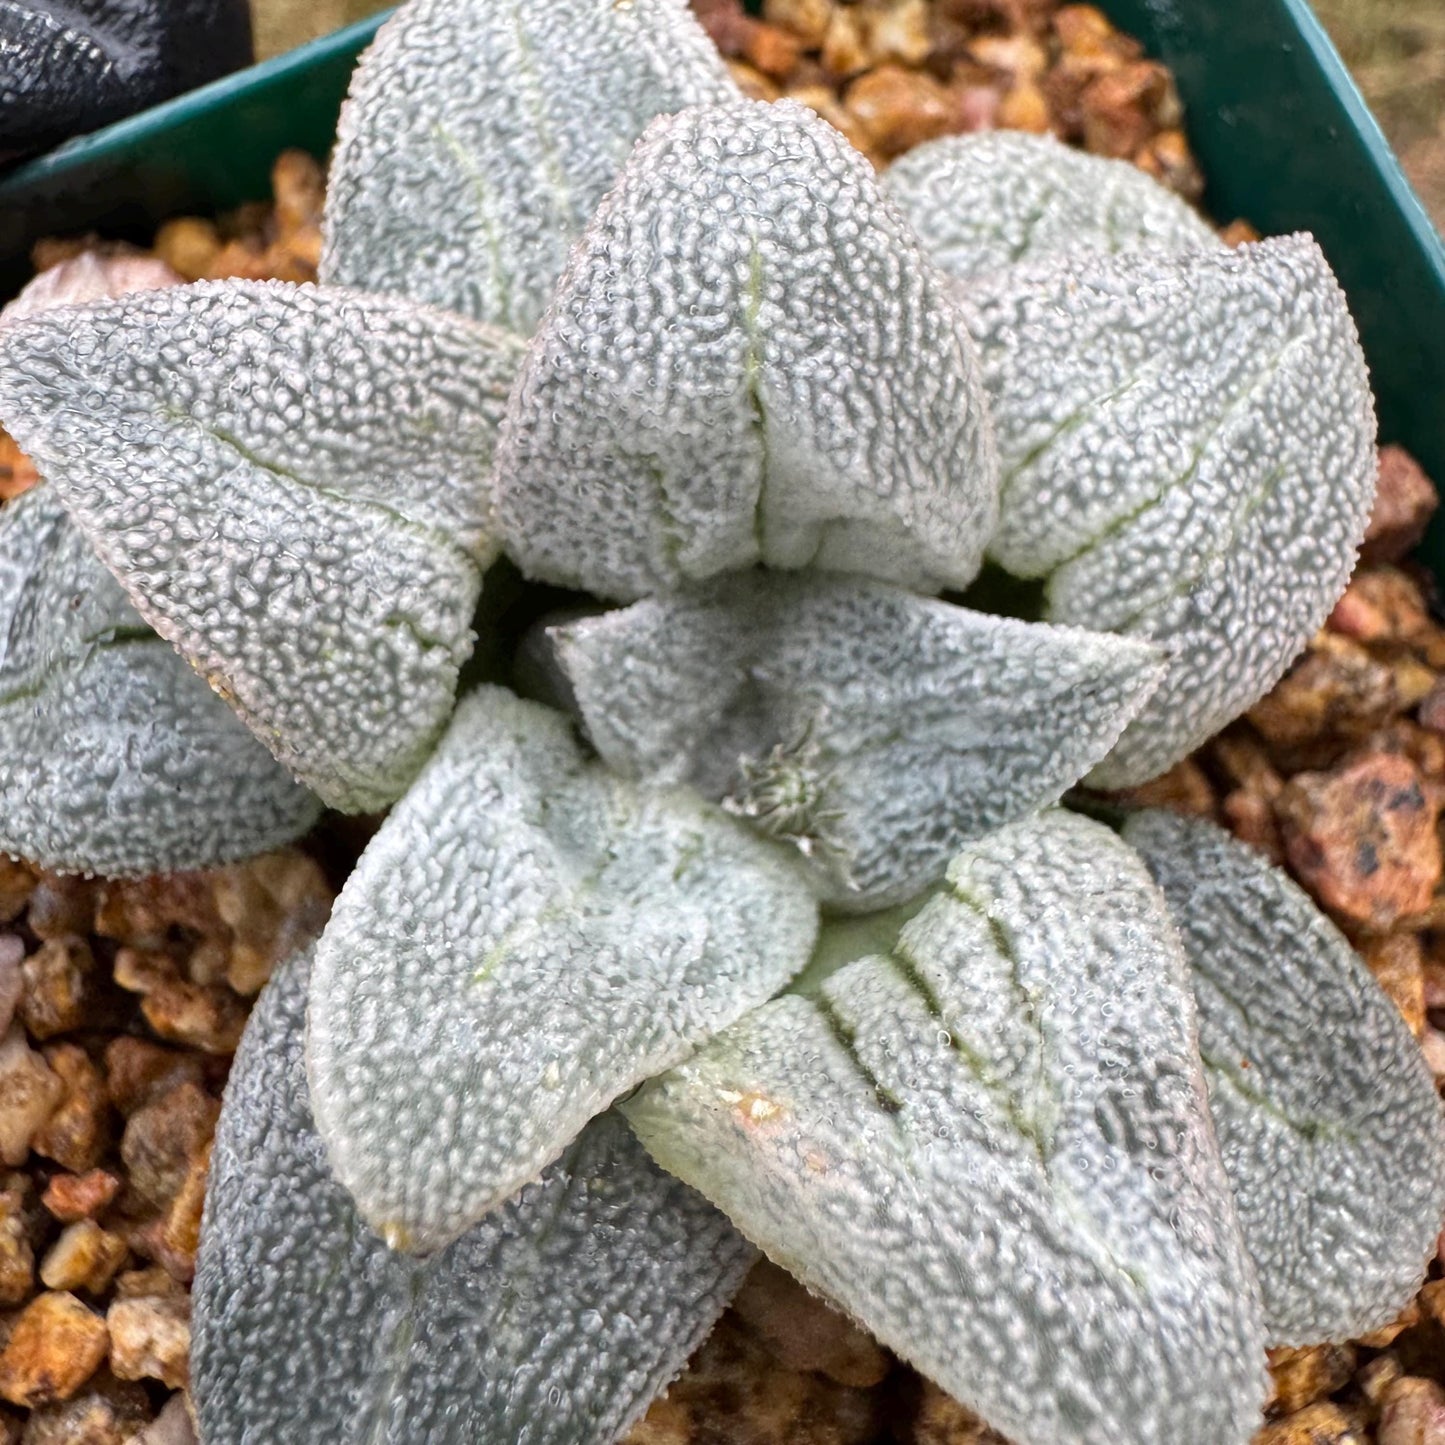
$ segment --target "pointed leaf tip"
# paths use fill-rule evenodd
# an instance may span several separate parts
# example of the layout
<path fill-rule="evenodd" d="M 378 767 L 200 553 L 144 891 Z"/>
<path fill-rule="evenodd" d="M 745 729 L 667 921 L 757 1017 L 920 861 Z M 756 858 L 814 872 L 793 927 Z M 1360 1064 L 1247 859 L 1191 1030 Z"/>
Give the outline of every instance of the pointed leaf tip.
<path fill-rule="evenodd" d="M 961 844 L 1056 800 L 1105 754 L 1163 674 L 1163 656 L 1148 643 L 990 616 L 862 580 L 816 573 L 788 576 L 755 572 L 546 630 L 591 741 L 608 764 L 626 775 L 690 784 L 767 834 L 795 844 L 823 902 L 855 912 L 901 903 L 940 878 Z"/>
<path fill-rule="evenodd" d="M 187 657 L 286 766 L 332 806 L 358 811 L 382 807 L 402 791 L 430 751 L 450 710 L 484 566 L 496 552 L 487 530 L 486 474 L 521 343 L 501 332 L 391 298 L 276 283 L 226 282 L 165 289 L 23 321 L 0 332 L 0 418 L 54 486 L 143 616 Z"/>
<path fill-rule="evenodd" d="M 1271 1344 L 1296 1345 L 1354 1338 L 1392 1322 L 1415 1295 L 1445 1219 L 1445 1126 L 1430 1071 L 1398 1011 L 1340 932 L 1286 874 L 1212 824 L 1152 810 L 1128 820 L 1122 835 L 1139 852 L 1165 894 L 1181 932 L 1199 1010 L 1201 1045 L 1210 1082 L 1211 1106 L 1246 1237 L 1260 1276 Z"/>
<path fill-rule="evenodd" d="M 1131 162 L 1089 154 L 1048 136 L 1001 130 L 942 137 L 913 148 L 883 173 L 882 188 L 916 231 L 929 255 L 950 276 L 965 283 L 1013 265 L 1055 255 L 1145 250 L 1171 252 L 1220 248 L 1223 244 L 1198 211 Z"/>
<path fill-rule="evenodd" d="M 208 867 L 245 858 L 292 841 L 314 824 L 321 803 L 296 783 L 173 649 L 147 627 L 71 521 L 53 489 L 42 484 L 0 509 L 0 724 L 6 741 L 0 753 L 0 851 L 58 871 L 123 876 Z"/>
<path fill-rule="evenodd" d="M 1209 1119 L 1184 959 L 1162 899 L 1137 857 L 1101 825 L 1057 811 L 998 831 L 956 857 L 945 888 L 904 926 L 889 954 L 865 957 L 824 978 L 809 998 L 789 996 L 755 1011 L 620 1107 L 656 1159 L 716 1202 L 765 1251 L 1020 1445 L 1246 1445 L 1258 1423 L 1266 1382 L 1258 1293 Z"/>
<path fill-rule="evenodd" d="M 531 344 L 499 450 L 496 479 L 499 522 L 509 553 L 528 574 L 611 598 L 630 599 L 756 564 L 862 573 L 927 591 L 966 584 L 975 574 L 996 512 L 996 459 L 973 349 L 946 282 L 879 190 L 870 166 L 838 133 L 801 105 L 740 102 L 688 110 L 651 126 L 574 251 L 542 328 Z"/>
<path fill-rule="evenodd" d="M 407 296 L 528 335 L 535 329 L 574 241 L 622 167 L 633 144 L 651 118 L 696 103 L 725 100 L 739 93 L 716 49 L 682 0 L 412 0 L 385 25 L 357 67 L 340 121 L 327 194 L 321 274 L 323 281 Z"/>
<path fill-rule="evenodd" d="M 1374 413 L 1365 362 L 1344 297 L 1318 246 L 1308 236 L 1292 236 L 1228 250 L 1061 258 L 975 281 L 965 294 L 983 361 L 1003 464 L 1001 516 L 990 554 L 1015 575 L 1046 578 L 1048 620 L 1148 638 L 1171 653 L 1170 673 L 1090 780 L 1101 787 L 1126 787 L 1163 771 L 1264 694 L 1324 619 L 1347 581 L 1372 503 L 1376 470 Z"/>
<path fill-rule="evenodd" d="M 620 1095 L 777 991 L 806 962 L 816 931 L 816 904 L 786 855 L 687 791 L 629 784 L 586 760 L 563 716 L 486 687 L 464 700 L 436 755 L 368 847 L 338 901 L 318 950 L 312 989 L 308 1059 L 318 1123 L 338 1173 L 373 1226 L 420 1251 L 442 1246 L 529 1180 L 595 1115 Z"/>
<path fill-rule="evenodd" d="M 282 966 L 259 1000 L 231 1072 L 213 1153 L 194 1295 L 192 1393 L 206 1445 L 264 1441 L 324 1445 L 366 1440 L 371 1445 L 458 1445 L 525 1439 L 538 1445 L 612 1445 L 678 1371 L 720 1314 L 755 1255 L 724 1218 L 698 1196 L 654 1167 L 615 1114 L 599 1118 L 541 1178 L 443 1252 L 422 1261 L 391 1251 L 358 1218 L 347 1193 L 331 1174 L 308 1107 L 303 1058 L 303 1019 L 310 961 L 304 955 Z"/>

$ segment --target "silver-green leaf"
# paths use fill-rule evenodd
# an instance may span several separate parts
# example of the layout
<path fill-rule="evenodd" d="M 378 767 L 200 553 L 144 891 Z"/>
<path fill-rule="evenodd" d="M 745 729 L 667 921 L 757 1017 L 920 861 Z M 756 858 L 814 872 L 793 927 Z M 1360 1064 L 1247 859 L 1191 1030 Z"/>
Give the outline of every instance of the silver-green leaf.
<path fill-rule="evenodd" d="M 926 141 L 896 161 L 883 175 L 883 189 L 913 227 L 931 258 L 952 277 L 966 282 L 1017 263 L 1057 255 L 1144 250 L 1171 252 L 1217 248 L 1222 244 L 1208 223 L 1186 202 L 1130 162 L 1089 154 L 1050 137 L 1013 131 L 990 131 Z"/>
<path fill-rule="evenodd" d="M 1305 235 L 1220 251 L 1055 259 L 978 280 L 966 292 L 989 389 L 1003 466 L 1000 524 L 989 546 L 993 558 L 1019 576 L 1046 578 L 1048 620 L 1148 638 L 1171 652 L 1170 673 L 1092 778 L 1101 787 L 1127 786 L 1161 772 L 1248 706 L 1272 685 L 1330 610 L 1350 575 L 1373 497 L 1376 468 L 1373 406 L 1364 359 L 1342 293 L 1316 243 Z"/>
<path fill-rule="evenodd" d="M 399 300 L 313 287 L 229 282 L 170 288 L 33 318 L 0 331 L 0 419 L 53 485 L 142 615 L 189 659 L 281 761 L 331 805 L 346 810 L 378 809 L 400 794 L 428 755 L 452 707 L 459 665 L 468 654 L 482 570 L 494 556 L 485 483 L 498 424 L 521 344 L 504 333 Z"/>
<path fill-rule="evenodd" d="M 961 844 L 1052 802 L 1103 757 L 1163 674 L 1163 654 L 1145 642 L 990 616 L 860 579 L 812 573 L 788 576 L 762 573 L 723 578 L 689 593 L 645 600 L 620 611 L 549 628 L 547 635 L 592 743 L 611 766 L 628 775 L 689 784 L 769 834 L 797 845 L 823 901 L 850 911 L 869 911 L 902 902 L 939 879 Z"/>
<path fill-rule="evenodd" d="M 288 774 L 173 649 L 146 626 L 69 518 L 53 489 L 41 485 L 0 510 L 0 724 L 6 741 L 0 755 L 0 850 L 51 869 L 118 876 L 207 867 L 244 858 L 287 843 L 307 830 L 320 814 L 320 803 Z"/>
<path fill-rule="evenodd" d="M 809 566 L 872 575 L 926 592 L 966 584 L 975 575 L 996 513 L 996 459 L 974 351 L 947 282 L 879 191 L 870 166 L 836 131 L 799 104 L 739 102 L 690 110 L 650 126 L 572 256 L 551 308 L 530 347 L 497 453 L 498 524 L 510 554 L 529 575 L 627 600 L 761 562 L 784 570 Z"/>
<path fill-rule="evenodd" d="M 556 1164 L 519 1196 L 438 1254 L 422 1261 L 391 1251 L 359 1219 L 344 1188 L 331 1175 L 308 1105 L 302 1055 L 308 959 L 303 955 L 283 967 L 260 999 L 231 1073 L 213 1154 L 194 1296 L 193 1397 L 206 1445 L 422 1445 L 457 1445 L 526 1440 L 532 1445 L 611 1445 L 680 1369 L 739 1285 L 754 1252 L 708 1203 L 654 1167 L 615 1114 L 597 1119 Z"/>
<path fill-rule="evenodd" d="M 1211 1126 L 1184 958 L 1163 901 L 1139 859 L 1102 826 L 1058 811 L 1001 830 L 955 859 L 945 889 L 905 925 L 891 952 L 845 965 L 807 997 L 787 996 L 756 1011 L 621 1106 L 654 1158 L 712 1199 L 767 1253 L 1020 1445 L 1245 1445 L 1257 1424 L 1266 1389 L 1259 1297 Z"/>
<path fill-rule="evenodd" d="M 1260 1276 L 1271 1343 L 1297 1345 L 1353 1338 L 1392 1322 L 1415 1295 L 1445 1219 L 1445 1119 L 1423 1056 L 1395 1007 L 1345 939 L 1302 890 L 1279 869 L 1210 823 L 1151 811 L 1128 820 L 1123 836 L 1141 855 L 1170 902 L 1190 964 L 1215 1123 L 1250 1249 Z"/>
<path fill-rule="evenodd" d="M 806 963 L 816 931 L 816 904 L 789 857 L 689 791 L 635 785 L 586 760 L 565 717 L 494 687 L 464 699 L 435 757 L 366 850 L 339 899 L 318 949 L 309 1019 L 308 1061 L 318 1124 L 339 1174 L 376 1230 L 397 1246 L 424 1252 L 442 1246 L 535 1176 L 588 1121 L 621 1095 L 775 992 Z"/>
<path fill-rule="evenodd" d="M 412 0 L 385 25 L 357 67 L 339 126 L 327 195 L 321 277 L 328 282 L 406 296 L 528 334 L 535 328 L 575 239 L 622 167 L 635 140 L 653 117 L 693 104 L 734 98 L 738 92 L 720 57 L 683 0 Z"/>

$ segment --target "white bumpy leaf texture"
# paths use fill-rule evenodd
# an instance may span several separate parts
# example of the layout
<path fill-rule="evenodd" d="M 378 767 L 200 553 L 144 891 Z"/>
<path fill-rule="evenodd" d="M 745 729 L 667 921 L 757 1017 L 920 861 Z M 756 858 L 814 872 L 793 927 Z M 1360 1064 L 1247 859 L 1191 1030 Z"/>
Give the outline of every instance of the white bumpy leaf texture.
<path fill-rule="evenodd" d="M 1293 236 L 1222 251 L 1070 257 L 1023 266 L 977 281 L 963 291 L 982 356 L 1002 460 L 1001 515 L 989 554 L 1016 576 L 1046 579 L 1047 620 L 1148 638 L 1170 651 L 1170 673 L 1090 780 L 1102 787 L 1126 787 L 1163 771 L 1265 693 L 1324 619 L 1350 575 L 1373 498 L 1376 470 L 1374 413 L 1365 363 L 1344 297 L 1317 245 L 1308 236 Z"/>
<path fill-rule="evenodd" d="M 510 554 L 528 575 L 625 601 L 756 564 L 859 572 L 927 592 L 966 584 L 976 574 L 996 513 L 996 459 L 973 347 L 948 284 L 880 191 L 869 164 L 833 129 L 800 104 L 741 102 L 693 109 L 650 126 L 579 243 L 527 356 L 498 450 L 496 484 L 499 527 Z"/>
<path fill-rule="evenodd" d="M 1092 155 L 1047 136 L 1002 130 L 944 137 L 919 145 L 895 162 L 884 174 L 882 187 L 915 230 L 929 255 L 950 277 L 966 282 L 1018 263 L 1055 255 L 1146 250 L 1173 252 L 1219 248 L 1223 243 L 1196 210 L 1129 161 Z"/>
<path fill-rule="evenodd" d="M 458 670 L 469 652 L 482 569 L 494 558 L 485 485 L 500 415 L 516 368 L 520 343 L 504 333 L 392 298 L 276 283 L 224 282 L 170 288 L 33 318 L 0 331 L 0 419 L 52 484 L 147 621 L 180 650 L 288 768 L 332 806 L 358 812 L 385 806 L 403 791 L 435 744 L 453 704 Z"/>
<path fill-rule="evenodd" d="M 40 485 L 0 510 L 0 721 L 6 740 L 0 759 L 0 850 L 50 869 L 118 876 L 207 867 L 252 856 L 291 841 L 315 823 L 321 803 L 293 780 L 172 647 L 147 627 L 71 521 L 52 488 Z"/>
<path fill-rule="evenodd" d="M 1191 967 L 1213 1115 L 1245 1234 L 1260 1277 L 1271 1344 L 1296 1345 L 1355 1338 L 1394 1321 L 1418 1289 L 1445 1217 L 1445 1121 L 1425 1059 L 1395 1006 L 1337 929 L 1284 873 L 1212 824 L 1154 811 L 1128 820 L 1123 836 L 1142 856 L 1171 904 Z"/>
<path fill-rule="evenodd" d="M 411 0 L 384 26 L 358 66 L 340 122 L 327 193 L 321 280 L 406 296 L 528 335 L 535 329 L 574 240 L 621 169 L 634 142 L 652 118 L 694 104 L 735 98 L 738 92 L 715 48 L 682 0 Z"/>
<path fill-rule="evenodd" d="M 648 1076 L 680 1060 L 707 1037 L 777 992 L 806 962 L 817 932 L 816 904 L 788 854 L 688 791 L 630 784 L 584 758 L 567 718 L 495 687 L 465 698 L 435 757 L 363 854 L 337 903 L 318 948 L 309 1018 L 308 1060 L 317 1120 L 337 1171 L 371 1224 L 394 1245 L 422 1252 L 442 1246 L 538 1174 L 594 1115 Z"/>
<path fill-rule="evenodd" d="M 732 575 L 685 594 L 648 599 L 616 612 L 549 628 L 547 636 L 591 741 L 608 764 L 626 775 L 689 784 L 770 835 L 797 845 L 822 901 L 849 911 L 870 911 L 903 902 L 938 880 L 962 844 L 1055 801 L 1105 755 L 1163 674 L 1163 654 L 1145 642 L 990 616 L 857 578 L 807 573 Z"/>
<path fill-rule="evenodd" d="M 906 924 L 889 954 L 863 957 L 823 980 L 809 997 L 787 996 L 756 1011 L 621 1106 L 655 1159 L 713 1199 L 763 1250 L 1020 1445 L 1245 1445 L 1258 1422 L 1266 1385 L 1259 1296 L 1208 1114 L 1186 964 L 1163 900 L 1137 856 L 1101 825 L 1059 811 L 1000 830 L 953 861 L 945 888 Z"/>
<path fill-rule="evenodd" d="M 755 1254 L 712 1206 L 652 1164 L 616 1114 L 600 1117 L 538 1181 L 443 1252 L 423 1261 L 391 1251 L 366 1227 L 328 1167 L 307 1100 L 302 1041 L 308 958 L 304 954 L 282 967 L 259 1001 L 231 1073 L 213 1155 L 194 1295 L 193 1396 L 205 1445 L 458 1445 L 525 1440 L 531 1445 L 612 1445 L 680 1369 L 736 1289 Z"/>

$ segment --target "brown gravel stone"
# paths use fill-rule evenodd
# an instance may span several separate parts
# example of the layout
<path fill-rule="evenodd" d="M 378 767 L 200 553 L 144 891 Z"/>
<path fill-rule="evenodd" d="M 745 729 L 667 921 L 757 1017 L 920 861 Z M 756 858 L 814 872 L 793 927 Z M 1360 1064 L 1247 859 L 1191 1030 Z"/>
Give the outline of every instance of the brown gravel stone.
<path fill-rule="evenodd" d="M 1356 1374 L 1354 1384 L 1366 1402 L 1377 1412 L 1390 1386 L 1404 1374 L 1399 1360 L 1393 1353 L 1385 1352 L 1368 1361 Z"/>
<path fill-rule="evenodd" d="M 100 1371 L 82 1392 L 69 1401 L 32 1412 L 20 1438 L 20 1445 L 117 1445 L 121 1442 L 138 1441 L 151 1416 L 151 1405 L 144 1387 L 130 1382 L 117 1381 L 108 1371 Z"/>
<path fill-rule="evenodd" d="M 1130 805 L 1141 807 L 1159 807 L 1187 815 L 1214 818 L 1218 809 L 1215 791 L 1204 771 L 1193 758 L 1186 758 L 1159 776 L 1120 794 Z"/>
<path fill-rule="evenodd" d="M 1425 635 L 1432 627 L 1420 587 L 1414 579 L 1397 567 L 1380 566 L 1358 570 L 1332 611 L 1327 623 L 1330 630 L 1366 644 L 1383 643 L 1408 643 Z"/>
<path fill-rule="evenodd" d="M 135 1445 L 197 1445 L 197 1438 L 186 1396 L 183 1392 L 172 1395 L 156 1419 L 135 1441 Z"/>
<path fill-rule="evenodd" d="M 1353 1376 L 1358 1354 L 1352 1345 L 1323 1345 L 1309 1348 L 1282 1348 L 1269 1351 L 1269 1366 L 1275 1392 L 1270 1407 L 1270 1414 L 1291 1415 L 1341 1389 Z"/>
<path fill-rule="evenodd" d="M 1282 790 L 1276 805 L 1291 868 L 1328 908 L 1359 925 L 1381 931 L 1427 908 L 1441 879 L 1442 861 L 1437 827 L 1441 799 L 1409 759 L 1389 753 L 1362 756 L 1332 774 L 1306 773 L 1297 776 Z"/>
<path fill-rule="evenodd" d="M 1434 1380 L 1405 1376 L 1393 1382 L 1383 1393 L 1377 1440 L 1380 1445 L 1445 1445 L 1445 1394 Z"/>
<path fill-rule="evenodd" d="M 144 993 L 141 1009 L 148 1024 L 161 1038 L 213 1054 L 232 1054 L 238 1045 L 248 1014 L 245 1004 L 231 989 L 221 986 L 202 986 L 183 980 L 163 980 Z"/>
<path fill-rule="evenodd" d="M 1361 740 L 1390 719 L 1400 706 L 1393 671 L 1355 640 L 1326 632 L 1317 635 L 1306 652 L 1269 695 L 1249 709 L 1248 720 L 1272 748 L 1294 750 L 1303 759 L 1318 759 L 1317 765 L 1331 762 L 1349 742 Z M 1301 750 L 1324 741 L 1325 747 L 1312 754 Z"/>
<path fill-rule="evenodd" d="M 1418 544 L 1438 504 L 1438 494 L 1435 487 L 1411 455 L 1401 447 L 1389 445 L 1381 448 L 1376 500 L 1361 550 L 1362 562 L 1398 562 Z"/>
<path fill-rule="evenodd" d="M 100 884 L 77 876 L 40 873 L 29 901 L 26 925 L 40 939 L 60 938 L 73 935 L 86 935 L 92 931 Z"/>
<path fill-rule="evenodd" d="M 195 217 L 179 217 L 164 223 L 157 233 L 154 244 L 157 254 L 187 281 L 195 281 L 209 274 L 214 259 L 221 248 L 221 242 L 214 223 Z"/>
<path fill-rule="evenodd" d="M 1426 1021 L 1424 961 L 1422 944 L 1417 934 L 1398 932 L 1368 942 L 1362 950 L 1364 960 L 1379 983 L 1399 1009 L 1405 1021 L 1417 1038 L 1423 1034 Z"/>
<path fill-rule="evenodd" d="M 36 872 L 27 864 L 0 855 L 0 922 L 7 923 L 13 922 L 27 908 L 36 883 Z"/>
<path fill-rule="evenodd" d="M 1420 1322 L 1422 1316 L 1418 1301 L 1412 1298 L 1396 1320 L 1381 1328 L 1359 1337 L 1358 1343 L 1370 1349 L 1387 1349 L 1406 1331 L 1411 1329 Z"/>
<path fill-rule="evenodd" d="M 23 1303 L 34 1290 L 34 1252 L 28 1234 L 23 1197 L 19 1189 L 0 1190 L 0 1305 L 11 1306 Z"/>
<path fill-rule="evenodd" d="M 110 1307 L 105 1321 L 109 1330 L 111 1368 L 119 1378 L 129 1380 L 156 1379 L 173 1389 L 185 1388 L 189 1382 L 190 1302 L 188 1295 L 148 1296 L 116 1299 Z"/>
<path fill-rule="evenodd" d="M 913 1445 L 1009 1445 L 1004 1437 L 995 1432 L 975 1415 L 926 1379 L 922 1384 L 922 1394 L 912 1431 Z"/>
<path fill-rule="evenodd" d="M 22 965 L 23 991 L 17 1010 L 31 1037 L 42 1041 L 81 1028 L 101 1026 L 107 1021 L 97 967 L 91 948 L 83 937 L 71 935 L 46 940 Z"/>
<path fill-rule="evenodd" d="M 751 1271 L 732 1307 L 738 1316 L 764 1342 L 777 1360 L 790 1369 L 819 1371 L 838 1383 L 865 1389 L 879 1384 L 891 1369 L 891 1358 L 872 1338 L 814 1296 L 786 1272 L 765 1260 Z"/>
<path fill-rule="evenodd" d="M 1367 1438 L 1364 1422 L 1359 1413 L 1333 1402 L 1321 1401 L 1310 1405 L 1298 1412 L 1265 1427 L 1254 1436 L 1253 1445 L 1366 1445 Z"/>
<path fill-rule="evenodd" d="M 199 1159 L 212 1138 L 220 1103 L 192 1082 L 180 1083 L 130 1116 L 121 1143 L 121 1156 L 130 1172 L 129 1183 L 139 1197 L 160 1208 L 166 1208 L 182 1188 L 194 1161 Z"/>
<path fill-rule="evenodd" d="M 121 1181 L 118 1176 L 104 1169 L 96 1168 L 79 1175 L 66 1173 L 55 1175 L 48 1183 L 42 1198 L 43 1205 L 55 1218 L 65 1224 L 99 1215 L 118 1195 Z"/>
<path fill-rule="evenodd" d="M 71 1398 L 104 1362 L 108 1345 L 107 1323 L 72 1294 L 63 1292 L 49 1292 L 39 1295 L 21 1314 L 0 1357 L 0 1397 L 20 1406 L 34 1408 Z"/>
<path fill-rule="evenodd" d="M 64 1096 L 65 1084 L 27 1043 L 23 1028 L 16 1022 L 0 1041 L 0 1162 L 10 1166 L 22 1164 L 29 1153 L 32 1140 Z"/>
<path fill-rule="evenodd" d="M 159 1240 L 161 1263 L 175 1277 L 188 1282 L 194 1275 L 212 1147 L 209 1141 L 191 1162 L 184 1180 L 165 1216 Z"/>
<path fill-rule="evenodd" d="M 103 1293 L 127 1259 L 128 1250 L 124 1240 L 90 1220 L 82 1220 L 66 1227 L 41 1262 L 40 1277 L 47 1288 L 58 1290 L 83 1290 L 94 1295 Z"/>
<path fill-rule="evenodd" d="M 233 867 L 217 870 L 212 886 L 216 910 L 232 935 L 227 960 L 226 983 L 239 994 L 248 997 L 256 995 L 279 963 L 319 936 L 329 918 L 333 897 L 319 864 L 296 849 L 285 849 Z"/>
<path fill-rule="evenodd" d="M 157 1097 L 181 1083 L 200 1085 L 204 1076 L 201 1061 L 194 1055 L 132 1037 L 122 1036 L 111 1041 L 105 1049 L 104 1066 L 109 1097 L 122 1114 L 128 1117 Z"/>
<path fill-rule="evenodd" d="M 58 1106 L 33 1137 L 32 1146 L 36 1152 L 59 1163 L 68 1170 L 79 1174 L 95 1167 L 112 1141 L 111 1109 L 101 1072 L 91 1061 L 84 1050 L 73 1044 L 51 1045 L 45 1052 L 46 1061 L 64 1086 L 64 1094 Z"/>
<path fill-rule="evenodd" d="M 763 16 L 769 23 L 790 30 L 806 47 L 817 48 L 821 46 L 826 36 L 833 9 L 832 0 L 764 0 Z"/>
<path fill-rule="evenodd" d="M 20 495 L 38 482 L 39 476 L 33 464 L 8 434 L 0 429 L 0 502 L 6 502 Z"/>
<path fill-rule="evenodd" d="M 935 138 L 956 128 L 956 108 L 947 89 L 928 74 L 888 63 L 870 71 L 848 87 L 844 100 L 846 108 L 870 142 L 870 147 L 889 159 L 926 140 Z"/>

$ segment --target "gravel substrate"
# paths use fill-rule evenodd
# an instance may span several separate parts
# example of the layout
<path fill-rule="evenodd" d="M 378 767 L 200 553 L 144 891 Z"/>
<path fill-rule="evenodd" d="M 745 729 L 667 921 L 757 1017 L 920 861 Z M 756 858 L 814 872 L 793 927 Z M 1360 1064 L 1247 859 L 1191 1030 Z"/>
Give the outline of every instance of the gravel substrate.
<path fill-rule="evenodd" d="M 0 860 L 0 1402 L 0 1445 L 182 1445 L 194 1439 L 184 1405 L 189 1343 L 189 1298 L 211 1138 L 232 1053 L 254 998 L 277 962 L 323 927 L 334 893 L 369 833 L 365 820 L 330 820 L 305 845 L 227 869 L 124 883 L 61 878 Z M 1435 489 L 1402 451 L 1385 449 L 1379 501 L 1361 567 L 1331 618 L 1279 686 L 1240 722 L 1133 798 L 1213 817 L 1290 870 L 1351 937 L 1415 1033 L 1438 1080 L 1445 1077 L 1445 878 L 1438 821 L 1445 798 L 1445 639 L 1428 576 L 1407 560 L 1436 504 Z M 932 135 L 996 125 L 1053 132 L 1099 153 L 1129 158 L 1192 200 L 1203 191 L 1171 76 L 1091 7 L 1030 0 L 771 0 L 759 20 L 733 0 L 694 0 L 702 20 L 751 94 L 796 97 L 820 111 L 880 165 Z M 629 1437 L 632 1445 L 970 1445 L 1000 1438 L 772 1266 L 763 1264 L 683 1376 Z M 1438 1258 L 1419 1297 L 1396 1326 L 1357 1343 L 1274 1352 L 1275 1398 L 1255 1445 L 1445 1445 L 1445 1279 Z M 218 220 L 178 219 L 161 228 L 153 252 L 182 279 L 230 276 L 314 280 L 324 177 L 311 159 L 291 152 L 276 162 L 274 199 Z M 45 271 L 91 250 L 110 260 L 130 253 L 88 237 L 41 243 L 34 260 Z M 0 499 L 33 484 L 33 469 L 0 432 Z"/>

